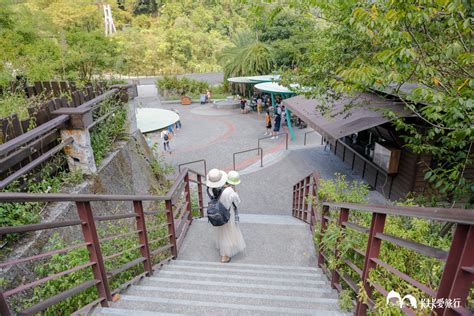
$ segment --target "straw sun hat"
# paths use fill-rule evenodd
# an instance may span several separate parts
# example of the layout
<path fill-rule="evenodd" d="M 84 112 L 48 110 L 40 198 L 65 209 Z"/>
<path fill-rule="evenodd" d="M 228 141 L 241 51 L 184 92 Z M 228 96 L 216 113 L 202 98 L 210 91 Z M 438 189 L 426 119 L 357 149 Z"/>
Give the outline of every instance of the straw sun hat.
<path fill-rule="evenodd" d="M 206 183 L 207 187 L 212 188 L 218 188 L 223 187 L 227 180 L 227 175 L 224 171 L 216 169 L 211 169 L 208 173 L 206 179 Z"/>

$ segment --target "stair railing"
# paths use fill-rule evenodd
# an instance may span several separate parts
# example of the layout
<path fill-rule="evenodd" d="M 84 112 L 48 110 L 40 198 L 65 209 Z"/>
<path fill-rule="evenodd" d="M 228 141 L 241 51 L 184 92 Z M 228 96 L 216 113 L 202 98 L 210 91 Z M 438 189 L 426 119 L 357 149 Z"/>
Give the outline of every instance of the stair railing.
<path fill-rule="evenodd" d="M 314 226 L 316 222 L 317 214 L 316 216 L 317 209 L 317 205 L 315 204 L 317 201 L 317 194 L 319 186 L 320 176 L 319 172 L 313 172 L 301 180 L 293 186 L 293 197 L 292 212 L 293 216 L 303 221 L 307 222 L 310 226 L 311 231 L 314 231 Z"/>
<path fill-rule="evenodd" d="M 166 262 L 177 257 L 192 219 L 192 197 L 190 182 L 198 182 L 198 195 L 201 214 L 203 212 L 202 201 L 202 189 L 205 185 L 201 180 L 203 175 L 185 168 L 180 173 L 169 191 L 164 196 L 143 195 L 64 194 L 0 193 L 0 205 L 6 203 L 51 202 L 75 202 L 78 219 L 72 220 L 6 227 L 0 227 L 0 236 L 70 227 L 82 230 L 83 241 L 67 247 L 8 261 L 0 262 L 0 269 L 10 268 L 23 264 L 34 264 L 38 261 L 59 254 L 63 255 L 80 248 L 87 248 L 89 258 L 87 263 L 39 279 L 31 280 L 16 286 L 7 284 L 4 291 L 0 292 L 0 315 L 5 316 L 13 315 L 8 303 L 14 296 L 66 275 L 91 268 L 93 278 L 41 301 L 19 312 L 18 315 L 32 315 L 45 310 L 49 307 L 92 287 L 96 287 L 98 299 L 82 307 L 76 314 L 86 313 L 96 305 L 108 306 L 114 294 L 143 278 L 150 276 Z M 116 253 L 104 255 L 100 246 L 107 241 L 121 239 L 136 235 L 136 246 Z M 97 202 L 118 202 L 129 205 L 128 211 L 113 215 L 95 216 L 92 205 Z M 118 234 L 101 237 L 96 226 L 102 222 L 124 221 L 128 219 L 134 219 L 133 223 L 128 223 L 129 230 Z M 142 264 L 143 271 L 115 289 L 110 289 L 111 279 L 123 272 Z M 126 253 L 139 250 L 139 256 L 118 267 L 110 268 L 116 259 Z M 149 211 L 144 211 L 144 202 L 159 209 Z M 159 214 L 167 215 L 164 223 L 160 223 Z M 166 229 L 166 234 L 162 237 L 162 229 Z M 190 179 L 190 175 L 196 176 L 197 180 Z M 161 208 L 164 202 L 166 208 Z"/>
<path fill-rule="evenodd" d="M 236 155 L 245 153 L 255 151 L 257 151 L 257 155 L 260 155 L 260 167 L 263 167 L 263 150 L 261 147 L 258 147 L 254 148 L 246 150 L 233 153 L 233 170 L 236 170 Z"/>
<path fill-rule="evenodd" d="M 368 308 L 373 309 L 375 305 L 373 294 L 375 290 L 386 297 L 391 289 L 386 289 L 381 285 L 368 280 L 369 274 L 375 267 L 380 267 L 423 292 L 438 302 L 457 302 L 457 304 L 436 305 L 434 311 L 438 315 L 469 315 L 473 314 L 466 308 L 467 299 L 474 282 L 474 252 L 472 248 L 474 241 L 474 209 L 442 208 L 431 208 L 407 206 L 368 205 L 348 203 L 330 203 L 317 200 L 318 173 L 305 177 L 294 186 L 293 193 L 293 216 L 308 222 L 313 229 L 317 219 L 319 228 L 318 264 L 331 281 L 331 286 L 339 291 L 343 290 L 341 280 L 353 291 L 358 294 L 360 289 L 358 284 L 361 284 L 368 298 L 367 304 L 358 300 L 355 311 L 355 315 L 366 315 Z M 448 251 L 395 236 L 384 232 L 384 228 L 387 216 L 393 216 L 416 217 L 428 220 L 448 222 L 456 225 L 450 247 Z M 445 263 L 438 288 L 434 289 L 413 278 L 384 261 L 380 253 L 382 241 L 410 250 L 422 255 L 437 259 Z M 338 250 L 338 245 L 344 242 L 344 237 L 348 229 L 367 236 L 368 240 L 365 249 L 351 248 L 354 257 L 358 256 L 363 262 L 363 266 L 359 266 L 347 258 L 341 262 L 341 255 Z M 342 231 L 342 237 L 336 241 L 336 245 L 332 251 L 332 256 L 339 262 L 334 269 L 330 268 L 328 251 L 323 247 L 322 240 L 329 224 L 337 225 Z M 367 227 L 349 220 L 352 211 L 365 212 L 371 214 L 371 225 Z M 401 308 L 408 315 L 415 315 L 415 311 L 406 305 Z M 356 279 L 343 271 L 342 267 L 351 269 Z M 316 212 L 316 207 L 321 208 L 320 212 Z"/>

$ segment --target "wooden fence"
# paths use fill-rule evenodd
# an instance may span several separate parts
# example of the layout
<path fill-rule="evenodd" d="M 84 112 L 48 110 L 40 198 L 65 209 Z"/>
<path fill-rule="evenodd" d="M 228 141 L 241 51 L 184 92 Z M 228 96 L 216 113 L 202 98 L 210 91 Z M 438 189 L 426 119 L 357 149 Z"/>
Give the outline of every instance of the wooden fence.
<path fill-rule="evenodd" d="M 73 83 L 59 82 L 38 82 L 33 86 L 23 88 L 28 91 L 27 96 L 35 96 L 43 98 L 44 102 L 38 106 L 28 108 L 29 117 L 21 121 L 16 113 L 4 118 L 0 118 L 0 190 L 20 176 L 42 165 L 68 144 L 60 139 L 60 128 L 70 119 L 70 115 L 60 115 L 53 113 L 61 108 L 87 108 L 95 105 L 116 94 L 122 90 L 127 93 L 120 93 L 119 97 L 124 101 L 136 96 L 136 87 L 129 85 L 120 85 L 112 86 L 107 92 L 104 84 L 87 85 L 83 90 L 78 90 Z M 66 162 L 64 159 L 54 165 L 53 172 L 66 166 Z M 17 91 L 18 87 L 12 86 L 12 91 Z"/>

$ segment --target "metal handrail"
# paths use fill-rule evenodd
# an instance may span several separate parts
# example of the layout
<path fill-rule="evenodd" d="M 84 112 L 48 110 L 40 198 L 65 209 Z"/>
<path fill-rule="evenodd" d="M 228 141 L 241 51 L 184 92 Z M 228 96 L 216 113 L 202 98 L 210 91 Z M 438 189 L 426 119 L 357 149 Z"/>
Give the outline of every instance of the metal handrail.
<path fill-rule="evenodd" d="M 389 291 L 379 284 L 371 282 L 368 277 L 373 269 L 379 266 L 389 273 L 403 280 L 418 289 L 437 299 L 459 299 L 461 308 L 455 310 L 459 315 L 468 310 L 463 307 L 466 303 L 473 280 L 465 274 L 474 274 L 472 267 L 474 261 L 470 247 L 474 241 L 474 209 L 446 208 L 431 208 L 412 206 L 373 205 L 337 202 L 325 202 L 309 201 L 309 197 L 317 197 L 318 184 L 314 176 L 308 175 L 293 186 L 293 216 L 309 223 L 312 229 L 316 220 L 319 222 L 318 266 L 322 269 L 330 280 L 331 286 L 339 291 L 343 290 L 341 282 L 345 283 L 351 290 L 357 294 L 362 286 L 369 297 L 368 304 L 358 300 L 355 315 L 366 315 L 367 308 L 374 308 L 371 303 L 373 290 L 385 295 Z M 449 251 L 389 234 L 384 229 L 387 215 L 396 216 L 415 217 L 431 220 L 449 222 L 457 224 L 454 232 Z M 438 289 L 433 289 L 406 274 L 383 260 L 381 249 L 381 241 L 445 262 Z M 356 263 L 349 258 L 343 258 L 337 244 L 345 242 L 344 238 L 346 229 L 354 230 L 368 237 L 363 250 L 357 247 L 352 248 L 355 254 L 364 258 L 363 266 L 359 267 Z M 322 241 L 330 222 L 343 231 L 342 236 L 336 240 L 336 244 L 333 249 L 326 249 Z M 350 220 L 350 215 L 352 211 L 371 213 L 372 217 L 371 223 L 368 228 Z M 342 266 L 352 269 L 360 277 L 360 282 L 351 275 L 343 272 Z M 332 252 L 338 263 L 334 266 L 330 266 L 328 252 Z M 445 315 L 449 307 L 445 306 L 436 309 L 437 314 Z M 321 206 L 316 218 L 315 208 L 317 205 Z"/>
<path fill-rule="evenodd" d="M 304 133 L 304 146 L 306 146 L 307 142 L 307 136 L 308 134 L 316 132 L 315 130 L 310 130 L 312 131 L 308 131 Z M 323 145 L 324 138 L 321 134 L 321 145 Z"/>
<path fill-rule="evenodd" d="M 269 135 L 271 136 L 262 137 L 258 139 L 257 144 L 257 148 L 260 148 L 260 141 L 266 139 L 274 137 L 274 135 Z M 286 135 L 286 150 L 288 150 L 288 134 L 287 132 L 283 132 L 276 135 L 277 136 L 282 135 Z"/>
<path fill-rule="evenodd" d="M 32 193 L 10 192 L 0 192 L 0 202 L 81 202 L 104 201 L 135 201 L 139 200 L 144 201 L 165 201 L 173 198 L 173 194 L 177 189 L 179 185 L 184 179 L 188 172 L 201 176 L 203 175 L 187 168 L 184 168 L 180 173 L 176 179 L 175 182 L 166 195 L 122 195 L 92 194 L 77 194 L 55 193 Z"/>
<path fill-rule="evenodd" d="M 255 147 L 257 148 L 254 148 L 238 152 L 233 153 L 233 167 L 234 171 L 236 169 L 235 158 L 237 154 L 240 154 L 257 150 L 260 155 L 260 159 L 261 165 L 260 167 L 263 167 L 263 149 L 259 147 Z"/>
<path fill-rule="evenodd" d="M 354 154 L 360 158 L 367 164 L 368 164 L 382 173 L 388 175 L 387 171 L 382 168 L 366 158 L 366 157 L 356 151 L 348 145 L 345 143 L 339 140 L 337 140 L 336 143 L 338 143 L 351 150 Z"/>
<path fill-rule="evenodd" d="M 181 167 L 185 165 L 193 164 L 199 162 L 203 162 L 204 166 L 204 175 L 201 176 L 207 175 L 207 161 L 204 159 L 199 159 L 201 160 L 197 160 L 189 162 L 182 163 L 178 165 L 178 169 L 180 173 L 181 171 Z"/>
<path fill-rule="evenodd" d="M 397 206 L 356 204 L 354 203 L 341 203 L 323 202 L 322 205 L 335 208 L 342 208 L 366 212 L 413 217 L 450 222 L 465 224 L 470 225 L 474 225 L 474 209 L 450 208 L 423 207 L 415 206 Z"/>
<path fill-rule="evenodd" d="M 88 248 L 90 260 L 87 264 L 71 268 L 5 291 L 0 291 L 0 314 L 7 316 L 13 315 L 6 299 L 15 294 L 66 274 L 90 268 L 93 270 L 93 278 L 42 301 L 24 310 L 19 314 L 35 314 L 85 289 L 96 286 L 99 295 L 99 299 L 81 308 L 88 308 L 98 304 L 106 307 L 112 299 L 112 294 L 116 293 L 117 289 L 113 290 L 109 288 L 109 277 L 139 264 L 143 264 L 144 272 L 136 276 L 133 280 L 146 276 L 151 276 L 161 262 L 153 266 L 151 258 L 168 250 L 171 250 L 171 257 L 163 260 L 168 260 L 177 256 L 185 235 L 192 221 L 190 173 L 196 174 L 199 182 L 202 175 L 185 167 L 178 176 L 166 195 L 162 196 L 142 195 L 111 195 L 75 194 L 39 194 L 17 193 L 0 193 L 0 203 L 17 202 L 47 202 L 52 201 L 75 202 L 79 220 L 64 221 L 5 227 L 0 227 L 0 235 L 22 232 L 45 230 L 73 226 L 81 226 L 86 243 L 79 244 Z M 141 256 L 124 264 L 113 271 L 107 271 L 104 263 L 105 259 L 120 255 L 122 252 L 107 256 L 103 256 L 100 247 L 100 242 L 106 240 L 99 238 L 95 222 L 97 221 L 125 219 L 126 218 L 135 219 L 137 229 L 133 232 L 138 235 L 140 252 Z M 143 208 L 144 200 L 166 201 L 166 223 L 163 227 L 168 227 L 168 235 L 163 240 L 169 238 L 168 244 L 151 250 L 148 236 L 146 224 L 149 218 Z M 91 201 L 133 201 L 133 213 L 95 217 L 91 205 Z M 59 253 L 63 253 L 76 248 L 69 247 L 2 263 L 2 266 L 11 266 L 21 262 L 30 262 Z M 201 215 L 203 211 L 202 196 L 202 185 L 198 185 L 199 203 Z M 184 196 L 186 203 L 178 203 L 178 196 Z M 123 286 L 127 285 L 132 281 L 128 281 Z M 185 194 L 181 194 L 184 190 Z"/>

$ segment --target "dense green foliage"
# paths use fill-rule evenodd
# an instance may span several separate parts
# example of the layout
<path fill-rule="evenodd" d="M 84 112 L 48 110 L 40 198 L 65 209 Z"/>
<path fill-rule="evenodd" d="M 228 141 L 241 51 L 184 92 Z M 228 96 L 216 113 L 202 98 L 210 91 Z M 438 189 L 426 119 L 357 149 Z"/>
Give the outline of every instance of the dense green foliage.
<path fill-rule="evenodd" d="M 208 83 L 201 81 L 188 78 L 184 77 L 179 78 L 175 76 L 164 76 L 164 77 L 156 81 L 156 85 L 159 90 L 161 95 L 166 94 L 182 96 L 183 95 L 194 94 L 196 95 L 204 93 L 210 88 Z"/>
<path fill-rule="evenodd" d="M 348 259 L 362 269 L 364 263 L 363 258 L 353 249 L 361 249 L 364 253 L 367 245 L 367 235 L 349 228 L 343 230 L 336 223 L 338 213 L 330 211 L 331 219 L 325 233 L 320 237 L 320 227 L 316 228 L 314 237 L 315 243 L 319 245 L 319 240 L 322 236 L 321 244 L 324 252 L 329 259 L 328 268 L 333 269 L 337 266 L 359 284 L 360 277 L 343 262 Z M 437 289 L 439 284 L 443 266 L 443 262 L 436 259 L 421 255 L 413 251 L 388 243 L 383 242 L 379 258 L 404 273 L 433 289 Z M 415 218 L 410 218 L 399 216 L 387 216 L 384 232 L 388 234 L 440 249 L 448 250 L 452 236 L 441 237 L 438 235 L 443 225 L 438 222 Z M 342 176 L 336 174 L 335 180 L 322 180 L 318 194 L 319 200 L 339 202 L 367 203 L 368 186 L 358 182 L 350 183 Z M 423 298 L 430 299 L 425 293 L 415 288 L 386 270 L 379 266 L 369 274 L 369 280 L 378 284 L 389 291 L 394 290 L 400 293 L 409 293 L 413 295 L 419 300 Z M 377 315 L 404 315 L 400 309 L 391 305 L 386 305 L 386 297 L 374 290 Z M 350 211 L 349 221 L 365 227 L 370 227 L 371 219 L 371 214 L 359 211 Z M 356 295 L 341 281 L 345 290 L 341 300 L 342 307 L 350 309 L 352 305 L 352 300 L 356 299 Z M 341 256 L 336 260 L 334 251 L 336 245 Z M 358 293 L 360 299 L 364 299 L 366 294 L 362 291 Z M 474 295 L 470 296 L 470 303 L 474 302 Z M 407 201 L 403 205 L 409 205 L 413 202 Z M 322 210 L 319 206 L 318 211 Z"/>
<path fill-rule="evenodd" d="M 175 73 L 217 71 L 220 67 L 217 61 L 217 55 L 229 42 L 229 36 L 245 28 L 247 23 L 248 5 L 236 0 L 216 1 L 205 0 L 195 1 L 186 0 L 176 1 L 104 1 L 110 4 L 117 33 L 105 38 L 104 32 L 102 8 L 87 0 L 27 0 L 19 2 L 11 2 L 0 7 L 0 57 L 0 83 L 4 83 L 19 75 L 25 75 L 29 80 L 74 79 L 89 80 L 92 75 L 101 75 L 105 73 L 120 74 L 171 74 Z"/>
<path fill-rule="evenodd" d="M 90 130 L 91 138 L 91 144 L 94 155 L 96 165 L 99 166 L 106 154 L 110 151 L 111 147 L 115 142 L 123 137 L 126 124 L 127 114 L 126 104 L 111 98 L 103 102 L 102 102 L 99 108 L 94 115 L 94 121 L 104 116 L 104 120 L 93 128 Z"/>
<path fill-rule="evenodd" d="M 237 76 L 258 75 L 267 74 L 272 70 L 274 62 L 273 51 L 270 46 L 258 40 L 258 39 L 254 34 L 247 32 L 237 33 L 233 40 L 232 39 L 233 46 L 227 47 L 223 50 L 220 56 L 220 60 L 224 67 L 224 73 L 225 77 Z"/>
<path fill-rule="evenodd" d="M 406 107 L 415 114 L 416 120 L 398 119 L 395 126 L 404 134 L 405 145 L 416 153 L 432 153 L 435 162 L 425 176 L 440 193 L 444 193 L 451 202 L 462 200 L 474 195 L 474 184 L 467 182 L 464 176 L 465 167 L 473 163 L 468 155 L 474 141 L 473 64 L 471 18 L 469 14 L 470 6 L 461 0 L 419 1 L 385 1 L 335 0 L 331 1 L 303 0 L 288 2 L 314 10 L 323 24 L 315 36 L 318 40 L 307 47 L 308 57 L 296 70 L 287 73 L 286 83 L 296 83 L 312 89 L 304 90 L 305 94 L 324 100 L 321 110 L 328 110 L 334 100 L 342 95 L 370 89 L 387 90 L 401 97 L 405 102 Z M 414 85 L 415 89 L 403 89 L 405 83 Z"/>
<path fill-rule="evenodd" d="M 48 193 L 54 193 L 58 192 L 66 186 L 78 184 L 82 181 L 82 173 L 62 171 L 54 175 L 55 166 L 61 164 L 61 161 L 64 161 L 64 157 L 59 156 L 51 160 L 49 164 L 43 168 L 39 174 L 30 173 L 6 187 L 3 191 L 8 192 Z M 30 202 L 26 203 L 0 203 L 0 226 L 16 226 L 35 223 L 39 221 L 43 210 L 47 205 L 44 203 L 39 203 Z M 21 234 L 10 234 L 6 235 L 1 235 L 0 244 L 7 245 L 5 249 L 10 249 L 11 245 L 10 242 L 18 239 Z"/>
<path fill-rule="evenodd" d="M 47 282 L 42 286 L 35 287 L 32 298 L 27 301 L 20 301 L 17 305 L 17 309 L 36 303 L 94 278 L 90 267 Z M 104 257 L 124 252 L 110 260 L 105 260 L 106 271 L 112 271 L 141 256 L 138 246 L 139 242 L 137 236 L 131 236 L 113 239 L 101 243 L 101 250 Z M 54 255 L 42 265 L 38 265 L 35 272 L 39 277 L 43 277 L 89 263 L 89 254 L 86 247 L 82 247 L 63 254 Z M 43 315 L 59 315 L 70 314 L 75 311 L 98 298 L 96 287 L 92 287 L 47 309 Z M 100 238 L 108 237 L 131 232 L 135 229 L 132 223 L 123 222 L 111 224 L 98 229 Z M 110 285 L 111 290 L 117 289 L 118 287 L 144 271 L 141 263 L 111 278 Z M 162 226 L 158 229 L 148 229 L 148 240 L 161 240 L 150 244 L 152 251 L 168 243 L 166 226 Z M 50 245 L 47 250 L 56 250 L 72 246 L 58 235 L 54 235 L 49 241 Z M 152 217 L 148 216 L 147 221 L 150 228 L 167 223 L 164 215 Z M 169 250 L 152 258 L 153 264 L 157 264 L 162 260 L 170 256 Z"/>

